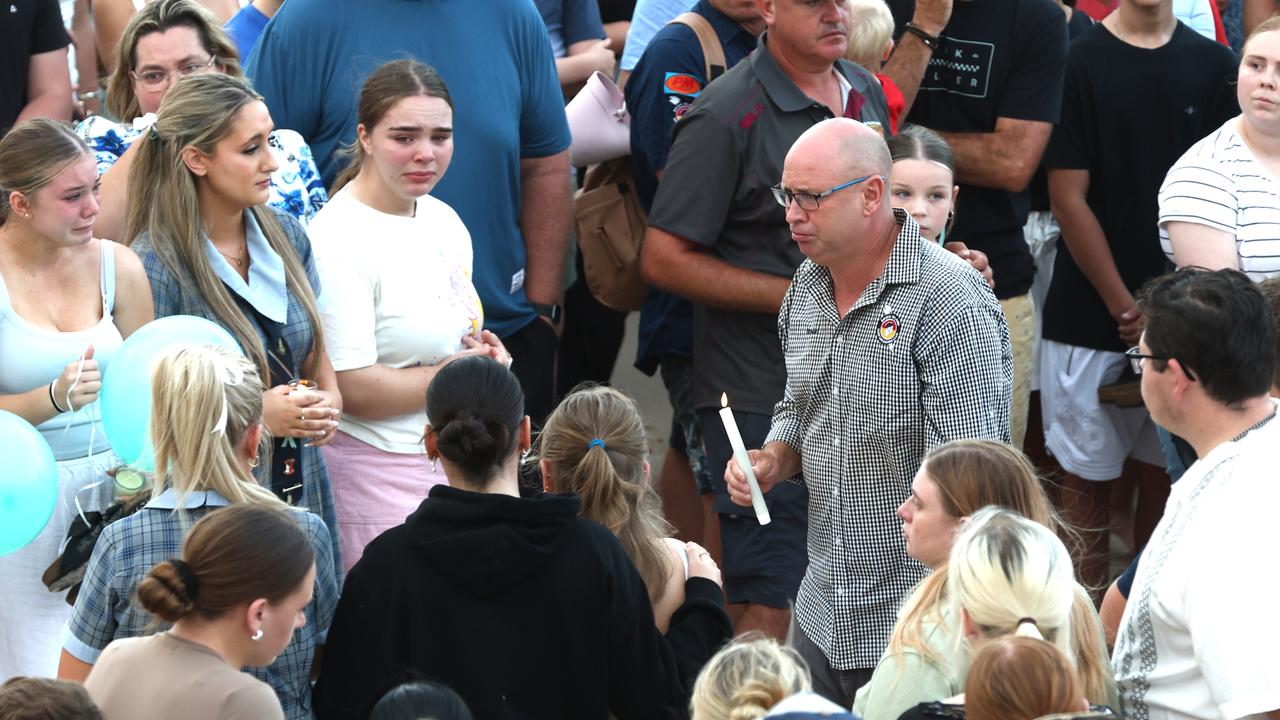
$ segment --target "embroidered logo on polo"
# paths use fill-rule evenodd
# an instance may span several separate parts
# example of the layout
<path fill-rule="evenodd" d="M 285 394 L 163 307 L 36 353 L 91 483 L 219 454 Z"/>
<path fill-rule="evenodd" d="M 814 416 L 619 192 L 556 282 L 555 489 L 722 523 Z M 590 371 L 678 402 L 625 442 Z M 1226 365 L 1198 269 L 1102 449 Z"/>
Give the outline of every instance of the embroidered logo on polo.
<path fill-rule="evenodd" d="M 988 94 L 991 69 L 993 63 L 995 47 L 993 43 L 964 40 L 943 36 L 940 51 L 933 54 L 920 85 L 920 91 L 942 91 L 970 97 L 985 98 Z"/>

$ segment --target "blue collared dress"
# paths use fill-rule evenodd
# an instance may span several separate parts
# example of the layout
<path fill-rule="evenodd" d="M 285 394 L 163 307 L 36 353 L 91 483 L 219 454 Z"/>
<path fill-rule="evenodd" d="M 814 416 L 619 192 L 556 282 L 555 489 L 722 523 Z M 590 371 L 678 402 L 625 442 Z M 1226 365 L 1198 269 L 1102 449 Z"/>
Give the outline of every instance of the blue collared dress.
<path fill-rule="evenodd" d="M 252 213 L 246 209 L 244 214 L 248 255 L 250 262 L 248 282 L 244 280 L 206 237 L 206 253 L 213 270 L 229 289 L 267 319 L 285 325 L 283 336 L 294 362 L 288 369 L 294 378 L 302 377 L 301 366 L 313 348 L 315 333 L 300 301 L 287 289 L 283 259 L 272 249 Z M 157 318 L 173 315 L 192 315 L 218 322 L 205 298 L 197 292 L 193 279 L 176 277 L 157 255 L 149 233 L 142 233 L 131 247 L 142 261 L 150 283 Z M 342 578 L 336 514 L 329 477 L 319 448 L 303 444 L 301 452 L 302 474 L 302 495 L 294 504 L 315 514 L 323 520 L 331 533 L 335 573 Z M 302 263 L 314 293 L 320 296 L 320 284 L 307 235 L 297 220 L 282 211 L 272 209 L 276 220 L 280 223 Z M 265 464 L 255 471 L 262 485 L 270 488 L 270 470 Z M 257 323 L 251 323 L 257 329 L 260 341 L 267 347 L 268 339 Z M 278 357 L 269 352 L 267 358 Z"/>

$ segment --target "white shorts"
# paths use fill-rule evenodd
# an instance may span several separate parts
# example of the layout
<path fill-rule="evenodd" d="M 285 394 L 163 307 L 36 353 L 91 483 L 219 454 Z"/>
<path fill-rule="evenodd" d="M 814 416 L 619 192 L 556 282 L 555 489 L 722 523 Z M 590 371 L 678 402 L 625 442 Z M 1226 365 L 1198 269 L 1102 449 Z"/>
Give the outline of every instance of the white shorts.
<path fill-rule="evenodd" d="M 1098 402 L 1098 387 L 1117 381 L 1127 362 L 1122 353 L 1102 351 L 1043 340 L 1040 347 L 1041 401 L 1046 448 L 1066 471 L 1087 480 L 1108 481 L 1121 476 L 1125 459 L 1129 457 L 1163 468 L 1165 463 L 1153 421 L 1145 407 L 1123 408 Z"/>
<path fill-rule="evenodd" d="M 1035 371 L 1032 376 L 1031 391 L 1039 390 L 1038 370 L 1043 313 L 1046 295 L 1052 276 L 1056 253 L 1057 241 L 1061 234 L 1059 226 L 1052 214 L 1046 211 L 1031 211 L 1023 230 L 1035 265 L 1035 275 L 1030 292 L 1033 300 L 1036 315 L 1035 334 L 1036 353 L 1033 360 Z"/>

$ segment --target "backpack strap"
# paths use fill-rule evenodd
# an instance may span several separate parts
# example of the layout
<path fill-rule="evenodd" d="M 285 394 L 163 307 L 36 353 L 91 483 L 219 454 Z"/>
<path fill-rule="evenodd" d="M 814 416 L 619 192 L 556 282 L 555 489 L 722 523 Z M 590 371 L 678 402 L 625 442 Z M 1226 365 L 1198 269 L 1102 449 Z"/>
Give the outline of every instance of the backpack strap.
<path fill-rule="evenodd" d="M 679 15 L 671 22 L 683 24 L 693 30 L 699 41 L 703 52 L 706 76 L 708 84 L 724 73 L 726 69 L 726 61 L 722 45 L 716 32 L 707 19 L 698 13 L 690 11 Z"/>

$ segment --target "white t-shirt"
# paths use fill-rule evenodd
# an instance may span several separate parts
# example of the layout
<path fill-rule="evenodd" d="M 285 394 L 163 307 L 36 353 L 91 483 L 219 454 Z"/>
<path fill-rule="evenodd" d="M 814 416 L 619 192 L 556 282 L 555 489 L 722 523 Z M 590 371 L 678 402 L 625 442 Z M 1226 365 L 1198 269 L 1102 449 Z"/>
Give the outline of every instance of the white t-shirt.
<path fill-rule="evenodd" d="M 463 335 L 478 335 L 483 323 L 482 305 L 472 282 L 472 248 L 470 235 L 454 209 L 429 195 L 418 198 L 414 218 L 390 215 L 366 206 L 345 189 L 332 197 L 307 227 L 323 288 L 321 303 L 327 351 L 336 372 L 379 364 L 394 368 L 435 364 L 461 349 Z M 383 451 L 406 454 L 425 453 L 421 440 L 426 421 L 424 395 L 421 410 L 394 418 L 371 420 L 344 413 L 340 430 Z"/>
<path fill-rule="evenodd" d="M 1173 253 L 1166 226 L 1170 222 L 1184 222 L 1207 226 L 1235 236 L 1239 268 L 1257 282 L 1280 273 L 1280 181 L 1260 164 L 1239 134 L 1238 125 L 1243 119 L 1236 116 L 1194 145 L 1170 168 L 1159 193 L 1159 232 L 1162 249 L 1172 261 Z"/>
<path fill-rule="evenodd" d="M 1280 505 L 1280 483 L 1276 482 L 1276 467 L 1280 465 L 1280 418 L 1275 418 L 1237 442 L 1223 443 L 1190 467 L 1173 487 L 1163 516 L 1145 550 L 1123 615 L 1112 662 L 1121 697 L 1120 712 L 1126 717 L 1154 720 L 1231 720 L 1256 717 L 1280 707 L 1280 625 L 1275 608 L 1280 594 L 1280 575 L 1275 566 L 1280 537 L 1273 514 Z"/>

